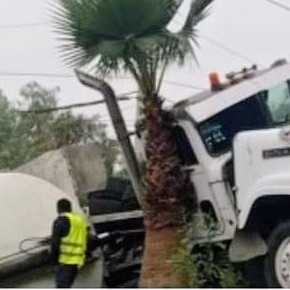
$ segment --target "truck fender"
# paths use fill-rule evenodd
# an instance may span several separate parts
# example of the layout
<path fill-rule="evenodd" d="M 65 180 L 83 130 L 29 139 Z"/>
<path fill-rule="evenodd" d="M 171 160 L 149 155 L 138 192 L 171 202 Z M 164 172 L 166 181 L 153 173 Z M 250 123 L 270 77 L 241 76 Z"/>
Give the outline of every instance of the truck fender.
<path fill-rule="evenodd" d="M 239 192 L 238 194 L 239 196 L 238 206 L 239 210 L 238 221 L 238 228 L 242 229 L 245 227 L 251 211 L 254 205 L 258 200 L 263 198 L 270 197 L 274 198 L 280 196 L 290 197 L 290 178 L 289 174 L 274 174 L 272 175 L 268 175 L 256 181 L 248 190 Z"/>
<path fill-rule="evenodd" d="M 266 243 L 261 236 L 258 231 L 236 231 L 234 238 L 231 243 L 229 249 L 229 258 L 231 262 L 244 262 L 259 256 L 263 256 L 268 252 L 268 248 Z"/>

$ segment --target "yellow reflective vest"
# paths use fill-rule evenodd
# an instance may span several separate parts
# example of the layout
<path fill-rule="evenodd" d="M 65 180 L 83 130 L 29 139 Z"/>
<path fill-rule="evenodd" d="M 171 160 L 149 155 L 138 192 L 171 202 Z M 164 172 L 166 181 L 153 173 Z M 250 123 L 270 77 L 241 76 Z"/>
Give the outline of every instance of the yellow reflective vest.
<path fill-rule="evenodd" d="M 72 265 L 77 265 L 80 267 L 84 265 L 86 251 L 87 245 L 87 224 L 84 218 L 78 214 L 70 212 L 72 213 L 65 213 L 61 215 L 68 217 L 70 223 L 70 227 L 69 232 L 67 236 L 62 238 L 60 244 L 59 264 Z"/>

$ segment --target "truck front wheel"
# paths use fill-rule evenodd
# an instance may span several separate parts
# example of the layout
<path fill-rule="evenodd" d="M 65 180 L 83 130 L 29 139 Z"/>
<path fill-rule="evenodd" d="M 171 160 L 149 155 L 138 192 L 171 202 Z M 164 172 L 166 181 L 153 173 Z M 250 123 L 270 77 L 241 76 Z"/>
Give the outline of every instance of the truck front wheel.
<path fill-rule="evenodd" d="M 265 259 L 265 277 L 267 282 L 267 286 L 271 288 L 290 288 L 290 221 L 285 221 L 277 226 L 270 235 L 268 242 L 268 246 L 269 250 L 268 254 Z"/>

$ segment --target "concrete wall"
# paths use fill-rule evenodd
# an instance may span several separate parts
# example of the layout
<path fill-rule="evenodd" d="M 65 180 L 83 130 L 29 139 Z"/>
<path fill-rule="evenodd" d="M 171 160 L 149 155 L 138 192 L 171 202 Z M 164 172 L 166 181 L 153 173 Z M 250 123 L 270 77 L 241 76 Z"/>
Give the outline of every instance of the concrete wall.
<path fill-rule="evenodd" d="M 95 143 L 90 144 L 68 146 L 58 150 L 48 152 L 14 170 L 14 172 L 26 173 L 46 180 L 55 185 L 72 196 L 78 195 L 81 193 L 85 193 L 106 188 L 107 176 L 104 157 L 104 152 L 101 146 Z"/>

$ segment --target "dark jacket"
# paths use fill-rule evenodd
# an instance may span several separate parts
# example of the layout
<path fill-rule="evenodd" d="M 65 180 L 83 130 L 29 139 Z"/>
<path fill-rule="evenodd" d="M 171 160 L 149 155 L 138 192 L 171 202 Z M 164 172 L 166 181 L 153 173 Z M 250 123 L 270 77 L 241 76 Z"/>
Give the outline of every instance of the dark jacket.
<path fill-rule="evenodd" d="M 69 234 L 70 226 L 70 222 L 68 218 L 64 216 L 59 216 L 54 222 L 53 224 L 51 244 L 51 250 L 52 262 L 57 265 L 59 255 L 61 239 Z"/>

